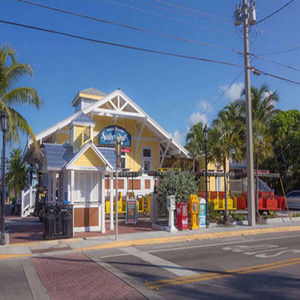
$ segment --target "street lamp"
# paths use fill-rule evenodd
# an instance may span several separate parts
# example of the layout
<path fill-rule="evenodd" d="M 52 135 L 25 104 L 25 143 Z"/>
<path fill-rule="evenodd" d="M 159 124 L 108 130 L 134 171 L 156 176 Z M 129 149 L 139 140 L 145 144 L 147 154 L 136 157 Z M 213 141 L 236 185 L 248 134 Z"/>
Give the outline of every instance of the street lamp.
<path fill-rule="evenodd" d="M 5 110 L 3 110 L 0 117 L 1 125 L 1 129 L 3 133 L 3 138 L 2 167 L 2 182 L 1 205 L 0 216 L 1 220 L 0 225 L 0 235 L 1 233 L 0 240 L 0 245 L 5 245 L 5 228 L 4 224 L 5 216 L 5 205 L 4 207 L 5 201 L 5 162 L 6 142 L 6 134 L 8 127 L 8 118 L 7 114 Z"/>
<path fill-rule="evenodd" d="M 207 149 L 208 131 L 207 124 L 205 124 L 205 126 L 203 130 L 203 134 L 205 145 L 205 175 L 206 193 L 206 227 L 210 226 L 209 225 L 209 213 L 208 196 L 208 180 L 207 163 Z"/>

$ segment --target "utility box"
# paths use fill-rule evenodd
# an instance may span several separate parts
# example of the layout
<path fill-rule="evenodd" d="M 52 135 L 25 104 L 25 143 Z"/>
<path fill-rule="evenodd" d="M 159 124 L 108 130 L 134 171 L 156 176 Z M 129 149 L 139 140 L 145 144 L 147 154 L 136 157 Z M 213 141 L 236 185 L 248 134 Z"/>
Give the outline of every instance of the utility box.
<path fill-rule="evenodd" d="M 197 195 L 190 195 L 189 201 L 190 217 L 191 218 L 190 229 L 199 229 L 199 201 Z"/>
<path fill-rule="evenodd" d="M 179 230 L 183 230 L 188 229 L 188 204 L 186 203 L 177 203 L 176 206 L 176 213 L 177 229 Z"/>

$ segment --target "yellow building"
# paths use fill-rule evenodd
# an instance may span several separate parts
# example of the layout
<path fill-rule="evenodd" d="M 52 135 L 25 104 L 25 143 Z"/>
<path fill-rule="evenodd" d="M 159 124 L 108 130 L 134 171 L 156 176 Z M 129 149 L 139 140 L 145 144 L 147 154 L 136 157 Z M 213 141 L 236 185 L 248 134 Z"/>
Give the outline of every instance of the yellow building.
<path fill-rule="evenodd" d="M 32 141 L 29 141 L 26 157 L 30 163 L 37 163 L 43 173 L 43 183 L 48 189 L 48 202 L 69 201 L 73 204 L 74 211 L 74 231 L 87 231 L 100 230 L 105 233 L 105 201 L 110 201 L 110 207 L 113 207 L 113 197 L 115 197 L 115 181 L 113 177 L 116 170 L 116 158 L 115 151 L 116 137 L 120 137 L 122 145 L 121 167 L 123 171 L 138 172 L 138 176 L 134 178 L 121 177 L 118 181 L 118 189 L 123 195 L 132 191 L 136 194 L 147 194 L 153 191 L 156 179 L 148 172 L 162 168 L 165 157 L 188 157 L 187 151 L 173 140 L 171 136 L 161 127 L 131 99 L 119 89 L 107 95 L 94 88 L 89 88 L 78 93 L 72 102 L 75 112 L 74 114 L 51 127 L 36 135 L 40 150 L 40 157 L 35 156 Z M 113 215 L 111 209 L 110 218 L 110 228 L 113 228 Z"/>
<path fill-rule="evenodd" d="M 207 168 L 208 172 L 208 191 L 224 191 L 224 172 L 223 165 L 219 163 L 212 162 L 208 162 Z M 205 155 L 204 155 L 200 157 L 199 163 L 199 167 L 203 175 L 205 174 Z M 205 183 L 205 176 L 200 176 L 200 188 L 201 192 L 206 190 Z M 227 160 L 226 163 L 226 173 L 230 172 L 229 171 L 229 160 Z M 229 191 L 229 178 L 227 178 L 227 191 Z"/>

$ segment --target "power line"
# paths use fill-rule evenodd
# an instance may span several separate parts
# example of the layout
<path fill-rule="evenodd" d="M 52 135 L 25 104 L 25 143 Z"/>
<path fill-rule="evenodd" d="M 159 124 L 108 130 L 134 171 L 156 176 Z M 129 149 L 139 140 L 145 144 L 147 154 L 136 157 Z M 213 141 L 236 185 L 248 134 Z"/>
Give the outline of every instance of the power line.
<path fill-rule="evenodd" d="M 165 33 L 153 31 L 143 28 L 129 25 L 121 23 L 110 21 L 108 20 L 81 14 L 71 11 L 41 4 L 26 0 L 17 0 L 17 1 L 34 6 L 51 10 L 58 12 L 83 18 L 94 21 L 103 23 L 117 26 L 136 31 L 148 33 L 165 37 L 186 42 L 197 44 L 202 46 L 206 46 L 211 47 L 232 51 L 238 54 L 242 54 L 243 53 L 239 50 L 235 49 L 214 44 L 195 40 L 177 36 Z"/>
<path fill-rule="evenodd" d="M 257 24 L 261 23 L 270 18 L 282 10 L 293 2 L 295 0 L 290 0 L 290 1 L 278 9 L 274 11 L 274 12 L 260 20 L 255 23 Z"/>
<path fill-rule="evenodd" d="M 178 8 L 191 12 L 215 19 L 216 20 L 228 23 L 232 23 L 232 20 L 215 15 L 211 14 L 209 14 L 198 9 L 193 9 L 179 5 L 162 0 L 153 0 L 153 1 L 161 3 L 165 5 Z"/>
<path fill-rule="evenodd" d="M 234 83 L 238 80 L 241 75 L 242 75 L 243 71 L 241 71 L 230 84 L 228 87 L 223 90 L 221 94 L 218 95 L 215 99 L 202 113 L 203 114 L 204 114 L 211 109 L 212 106 L 218 102 L 225 93 L 226 92 L 231 88 Z"/>
<path fill-rule="evenodd" d="M 253 74 L 258 76 L 262 74 L 263 75 L 272 77 L 276 79 L 284 81 L 295 84 L 295 85 L 299 85 L 300 87 L 300 82 L 296 81 L 286 78 L 276 75 L 263 71 L 254 67 L 250 67 L 251 71 L 252 69 Z"/>
<path fill-rule="evenodd" d="M 229 62 L 222 61 L 211 59 L 199 57 L 185 55 L 174 53 L 157 50 L 146 48 L 137 47 L 113 42 L 106 41 L 90 38 L 83 36 L 72 34 L 64 32 L 52 30 L 50 29 L 23 24 L 9 21 L 0 19 L 0 23 L 21 27 L 38 31 L 40 31 L 68 37 L 76 39 L 83 40 L 96 43 L 122 48 L 129 49 L 142 52 L 157 54 L 161 55 L 181 58 L 199 61 L 210 63 L 214 63 L 219 64 L 235 67 L 242 67 L 242 65 L 236 64 Z"/>
<path fill-rule="evenodd" d="M 154 12 L 141 8 L 122 3 L 112 0 L 103 0 L 105 1 L 119 6 L 124 7 L 142 12 L 148 14 L 160 17 L 173 21 L 190 25 L 197 26 L 201 27 L 207 30 L 230 36 L 236 36 L 233 34 L 229 33 L 225 31 L 214 29 L 214 28 L 203 25 L 196 22 L 193 22 L 187 21 L 173 17 L 167 16 L 163 14 Z"/>
<path fill-rule="evenodd" d="M 111 21 L 108 20 L 90 16 L 67 10 L 41 4 L 26 0 L 18 0 L 19 2 L 42 8 L 43 8 L 61 13 L 79 17 L 90 20 L 107 24 L 112 25 L 118 26 L 123 28 L 141 32 L 148 33 L 155 35 L 162 36 L 168 38 L 191 43 L 209 47 L 217 48 L 233 52 L 239 54 L 237 55 L 242 55 L 243 53 L 242 51 L 232 48 L 221 46 L 214 44 L 193 40 L 164 33 L 148 30 L 143 28 L 129 25 Z M 287 68 L 291 70 L 298 71 L 300 72 L 300 69 L 271 60 L 250 53 L 250 55 L 261 60 L 267 61 L 280 66 Z M 163 3 L 169 3 L 164 1 L 158 0 L 153 0 Z"/>

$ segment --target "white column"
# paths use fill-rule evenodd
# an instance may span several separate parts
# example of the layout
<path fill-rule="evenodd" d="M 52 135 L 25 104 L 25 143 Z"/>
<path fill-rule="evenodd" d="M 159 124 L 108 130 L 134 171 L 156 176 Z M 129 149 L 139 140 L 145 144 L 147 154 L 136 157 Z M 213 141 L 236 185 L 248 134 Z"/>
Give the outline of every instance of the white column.
<path fill-rule="evenodd" d="M 75 181 L 74 174 L 74 170 L 71 170 L 70 173 L 70 195 L 69 197 L 71 198 L 69 198 L 72 204 L 74 204 L 74 191 Z"/>
<path fill-rule="evenodd" d="M 52 175 L 52 201 L 54 205 L 56 202 L 56 172 L 53 172 Z"/>
<path fill-rule="evenodd" d="M 101 178 L 101 191 L 102 205 L 101 213 L 102 211 L 101 220 L 101 232 L 104 233 L 106 232 L 105 223 L 105 173 L 103 172 L 100 174 Z"/>
<path fill-rule="evenodd" d="M 114 225 L 113 208 L 113 175 L 114 174 L 110 173 L 110 230 L 114 230 Z"/>

